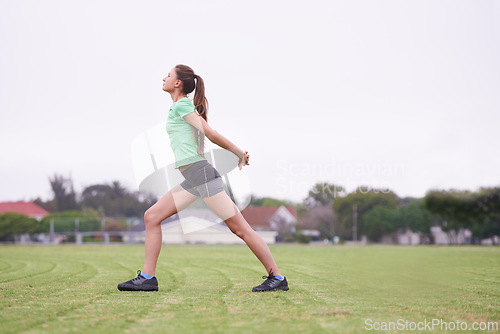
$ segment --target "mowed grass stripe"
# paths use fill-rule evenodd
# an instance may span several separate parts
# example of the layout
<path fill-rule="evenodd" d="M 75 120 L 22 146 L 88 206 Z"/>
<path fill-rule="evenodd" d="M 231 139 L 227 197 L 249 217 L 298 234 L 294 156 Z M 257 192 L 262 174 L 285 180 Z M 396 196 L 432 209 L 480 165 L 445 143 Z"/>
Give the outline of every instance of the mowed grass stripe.
<path fill-rule="evenodd" d="M 251 287 L 261 283 L 264 269 L 246 246 L 165 246 L 160 256 L 157 273 L 160 284 L 159 293 L 118 292 L 117 283 L 133 278 L 142 266 L 144 246 L 69 246 L 0 246 L 0 302 L 0 333 L 121 332 L 133 333 L 145 331 L 195 333 L 266 333 L 279 332 L 330 333 L 365 333 L 364 322 L 368 317 L 374 321 L 396 321 L 401 318 L 410 321 L 439 318 L 445 321 L 498 321 L 500 317 L 499 281 L 500 251 L 499 247 L 415 247 L 381 246 L 355 247 L 286 245 L 270 245 L 273 255 L 290 284 L 289 292 L 251 293 Z"/>
<path fill-rule="evenodd" d="M 25 327 L 41 325 L 47 326 L 52 322 L 57 322 L 85 306 L 95 295 L 94 286 L 86 284 L 90 279 L 96 275 L 97 271 L 91 264 L 76 260 L 66 254 L 60 255 L 51 254 L 47 255 L 44 248 L 40 247 L 36 251 L 42 251 L 42 254 L 30 253 L 31 261 L 27 267 L 36 266 L 42 267 L 50 263 L 50 268 L 46 270 L 33 270 L 32 274 L 25 276 L 17 276 L 13 274 L 17 281 L 22 280 L 22 288 L 13 300 L 17 305 L 7 307 L 12 308 L 21 307 L 27 309 L 35 309 L 37 313 L 43 313 L 44 317 L 25 317 L 21 312 L 16 316 L 5 319 L 5 325 L 12 326 L 12 322 L 22 322 Z M 2 285 L 2 293 L 6 287 L 9 292 L 16 291 L 11 284 Z M 60 263 L 57 265 L 46 261 L 54 255 Z M 34 277 L 40 275 L 42 277 Z"/>
<path fill-rule="evenodd" d="M 17 271 L 16 270 L 15 268 L 14 270 L 10 260 L 9 262 L 6 261 L 1 261 L 0 259 L 0 273 L 5 272 L 8 270 L 9 270 L 9 272 Z"/>
<path fill-rule="evenodd" d="M 116 284 L 110 285 L 110 281 L 114 283 L 115 271 L 113 267 L 113 259 L 102 254 L 95 254 L 92 248 L 92 252 L 88 252 L 87 256 L 78 256 L 81 254 L 73 254 L 71 249 L 68 247 L 69 252 L 67 252 L 75 258 L 79 258 L 81 262 L 85 265 L 85 270 L 79 276 L 79 281 L 77 286 L 72 285 L 70 289 L 70 294 L 64 295 L 63 302 L 67 297 L 71 302 L 66 305 L 66 310 L 60 310 L 56 313 L 56 317 L 47 318 L 40 327 L 48 332 L 74 331 L 79 332 L 83 328 L 88 331 L 93 331 L 112 332 L 121 327 L 126 328 L 130 322 L 134 323 L 133 319 L 123 317 L 124 314 L 115 314 L 108 311 L 117 306 L 122 308 L 122 301 L 116 304 L 113 297 L 116 289 Z M 145 315 L 149 312 L 147 308 L 141 309 L 141 303 L 131 304 L 127 309 L 135 311 L 138 316 L 141 314 Z M 35 328 L 34 332 L 38 332 Z"/>

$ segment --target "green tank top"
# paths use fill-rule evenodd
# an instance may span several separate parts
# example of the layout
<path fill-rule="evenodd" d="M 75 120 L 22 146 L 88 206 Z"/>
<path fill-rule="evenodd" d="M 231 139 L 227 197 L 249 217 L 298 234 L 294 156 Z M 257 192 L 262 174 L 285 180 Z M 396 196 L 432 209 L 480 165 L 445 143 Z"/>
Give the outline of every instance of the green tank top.
<path fill-rule="evenodd" d="M 195 112 L 195 105 L 187 98 L 182 98 L 171 105 L 166 125 L 166 130 L 169 136 L 170 144 L 174 154 L 175 160 L 175 168 L 193 163 L 198 161 L 207 160 L 202 155 L 198 154 L 198 144 L 194 135 L 198 130 L 194 127 L 185 121 L 183 117 L 192 112 Z"/>

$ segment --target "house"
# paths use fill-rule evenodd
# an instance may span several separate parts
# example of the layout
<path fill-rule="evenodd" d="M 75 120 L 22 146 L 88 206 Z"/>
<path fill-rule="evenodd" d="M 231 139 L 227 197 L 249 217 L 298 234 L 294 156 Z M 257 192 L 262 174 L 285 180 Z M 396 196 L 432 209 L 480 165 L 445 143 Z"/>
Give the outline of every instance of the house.
<path fill-rule="evenodd" d="M 162 233 L 162 243 L 167 244 L 244 244 L 244 241 L 238 237 L 227 227 L 225 223 L 210 210 L 201 208 L 202 209 L 186 209 L 164 220 L 161 225 Z M 123 235 L 123 242 L 145 242 L 145 226 L 143 222 L 139 222 L 129 230 L 130 234 Z M 276 240 L 277 232 L 273 231 L 256 231 L 267 244 L 274 244 Z"/>
<path fill-rule="evenodd" d="M 283 205 L 278 207 L 263 207 L 251 206 L 246 208 L 241 212 L 243 216 L 252 228 L 257 231 L 277 231 L 280 238 L 281 237 L 294 233 L 297 222 L 296 211 L 295 207 L 291 206 L 284 207 Z"/>
<path fill-rule="evenodd" d="M 17 201 L 18 202 L 0 202 L 0 214 L 9 213 L 17 213 L 25 215 L 31 218 L 34 218 L 39 221 L 50 213 L 33 202 Z"/>

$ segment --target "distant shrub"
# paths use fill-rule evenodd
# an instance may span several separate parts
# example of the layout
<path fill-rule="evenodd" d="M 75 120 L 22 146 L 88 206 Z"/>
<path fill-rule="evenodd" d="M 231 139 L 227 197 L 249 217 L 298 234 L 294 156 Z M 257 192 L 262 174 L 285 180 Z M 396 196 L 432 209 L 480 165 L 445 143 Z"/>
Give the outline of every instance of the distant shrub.
<path fill-rule="evenodd" d="M 30 234 L 40 232 L 40 223 L 33 218 L 30 218 L 22 214 L 16 213 L 6 213 L 0 215 L 0 240 L 12 240 L 12 237 L 27 233 Z"/>
<path fill-rule="evenodd" d="M 307 244 L 311 242 L 311 237 L 309 236 L 304 235 L 300 233 L 299 233 L 295 236 L 295 240 L 300 243 Z"/>

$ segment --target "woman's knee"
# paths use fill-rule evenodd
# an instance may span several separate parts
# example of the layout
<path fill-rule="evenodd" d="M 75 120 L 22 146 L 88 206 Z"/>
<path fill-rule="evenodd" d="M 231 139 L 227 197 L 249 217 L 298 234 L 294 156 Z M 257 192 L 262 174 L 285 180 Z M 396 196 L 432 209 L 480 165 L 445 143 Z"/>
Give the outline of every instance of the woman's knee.
<path fill-rule="evenodd" d="M 144 221 L 146 228 L 155 226 L 160 224 L 162 220 L 155 211 L 156 210 L 148 209 L 144 214 Z"/>
<path fill-rule="evenodd" d="M 232 232 L 241 239 L 245 240 L 244 239 L 245 235 L 246 235 L 245 231 L 244 231 L 241 229 L 232 229 Z"/>
<path fill-rule="evenodd" d="M 159 225 L 165 219 L 175 214 L 177 211 L 174 204 L 174 201 L 171 195 L 167 195 L 167 196 L 163 198 L 154 205 L 147 210 L 144 214 L 144 220 L 146 227 L 150 226 L 148 227 Z"/>
<path fill-rule="evenodd" d="M 228 226 L 233 233 L 240 238 L 244 240 L 249 234 L 253 232 L 253 231 L 248 224 L 228 224 Z"/>

